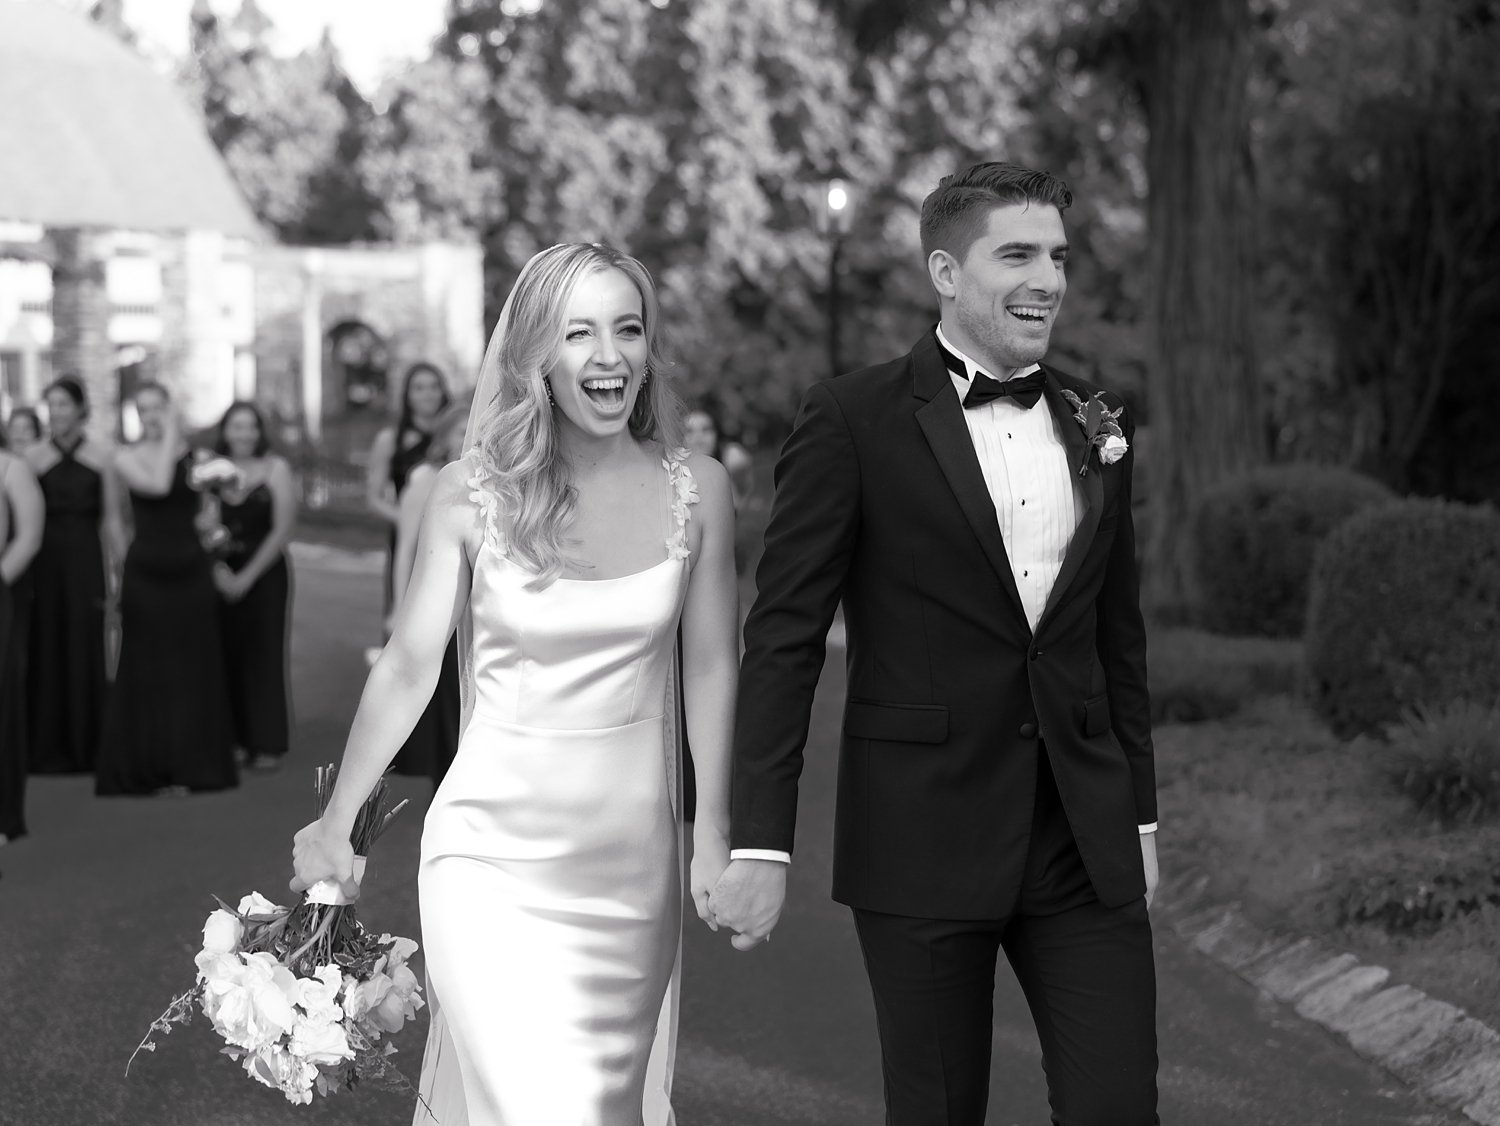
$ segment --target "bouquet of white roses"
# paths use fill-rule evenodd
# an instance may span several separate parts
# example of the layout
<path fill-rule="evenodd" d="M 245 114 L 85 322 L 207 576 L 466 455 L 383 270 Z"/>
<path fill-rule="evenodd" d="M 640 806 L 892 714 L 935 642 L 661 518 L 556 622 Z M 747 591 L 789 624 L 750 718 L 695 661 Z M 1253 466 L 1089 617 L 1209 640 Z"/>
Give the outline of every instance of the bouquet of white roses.
<path fill-rule="evenodd" d="M 226 457 L 214 455 L 206 449 L 195 449 L 193 460 L 188 470 L 187 480 L 189 487 L 203 494 L 204 498 L 196 522 L 199 537 L 205 551 L 212 556 L 223 556 L 230 550 L 232 537 L 229 529 L 222 523 L 220 506 L 224 491 L 240 489 L 244 483 L 244 473 L 233 461 Z"/>
<path fill-rule="evenodd" d="M 315 1092 L 325 1096 L 365 1080 L 409 1090 L 410 1085 L 388 1060 L 396 1048 L 382 1038 L 401 1029 L 424 1004 L 419 983 L 407 963 L 418 946 L 411 939 L 367 931 L 335 883 L 327 881 L 308 889 L 304 903 L 286 909 L 253 891 L 232 908 L 222 900 L 205 922 L 194 987 L 176 998 L 153 1024 L 137 1050 L 155 1051 L 154 1036 L 190 1019 L 199 1008 L 226 1044 L 221 1052 L 241 1064 L 250 1077 L 282 1092 L 291 1103 L 309 1104 Z M 351 840 L 356 852 L 356 879 L 362 875 L 368 849 L 407 802 L 391 806 L 383 779 L 360 811 Z M 337 769 L 331 764 L 317 771 L 318 810 L 320 815 L 331 793 Z"/>
<path fill-rule="evenodd" d="M 227 486 L 238 486 L 243 483 L 244 473 L 230 458 L 212 454 L 209 450 L 200 448 L 194 451 L 194 459 L 188 470 L 188 483 L 191 488 L 201 491 L 218 491 Z"/>

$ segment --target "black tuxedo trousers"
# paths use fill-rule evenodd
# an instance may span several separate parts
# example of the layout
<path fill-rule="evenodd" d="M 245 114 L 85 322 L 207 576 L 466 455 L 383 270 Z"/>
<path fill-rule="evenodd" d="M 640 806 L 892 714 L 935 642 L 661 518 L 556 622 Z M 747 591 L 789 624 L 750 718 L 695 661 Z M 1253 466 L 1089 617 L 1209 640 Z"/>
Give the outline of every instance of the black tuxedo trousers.
<path fill-rule="evenodd" d="M 1026 997 L 1041 1043 L 1052 1122 L 1058 1126 L 1153 1126 L 1157 1123 L 1155 981 L 1151 928 L 1143 898 L 1112 909 L 1100 904 L 1088 879 L 1043 752 L 1023 884 L 1012 911 L 988 920 L 932 920 L 854 909 L 855 924 L 873 994 L 882 1053 L 887 1126 L 985 1126 L 988 1102 L 995 977 L 999 954 L 1003 952 Z"/>

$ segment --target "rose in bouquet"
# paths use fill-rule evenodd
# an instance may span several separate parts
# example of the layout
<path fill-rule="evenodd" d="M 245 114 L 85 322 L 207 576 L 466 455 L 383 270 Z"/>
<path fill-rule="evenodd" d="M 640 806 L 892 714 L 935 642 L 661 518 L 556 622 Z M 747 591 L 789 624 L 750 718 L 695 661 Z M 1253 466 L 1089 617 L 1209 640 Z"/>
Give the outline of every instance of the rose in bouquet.
<path fill-rule="evenodd" d="M 401 1029 L 424 1004 L 419 983 L 408 963 L 418 944 L 407 938 L 373 933 L 360 922 L 352 903 L 332 881 L 309 887 L 304 902 L 287 909 L 252 891 L 232 907 L 222 900 L 205 921 L 194 986 L 174 1000 L 156 1020 L 135 1052 L 155 1050 L 154 1037 L 202 1011 L 226 1045 L 221 1052 L 239 1063 L 250 1077 L 279 1091 L 292 1103 L 309 1104 L 315 1093 L 326 1095 L 368 1081 L 409 1091 L 411 1086 L 389 1060 L 396 1048 L 383 1038 Z M 350 838 L 356 854 L 355 877 L 360 879 L 369 848 L 407 803 L 392 805 L 383 779 L 363 805 Z M 318 809 L 320 816 L 333 789 L 337 768 L 330 764 L 317 771 Z"/>
<path fill-rule="evenodd" d="M 238 487 L 243 483 L 244 473 L 230 458 L 214 454 L 206 449 L 200 448 L 194 451 L 194 457 L 188 471 L 188 483 L 191 488 L 205 492 L 218 492 L 227 487 Z"/>
<path fill-rule="evenodd" d="M 200 448 L 194 451 L 193 460 L 188 470 L 187 482 L 190 487 L 205 495 L 197 523 L 200 541 L 209 555 L 222 556 L 230 549 L 232 536 L 220 519 L 220 503 L 224 493 L 242 488 L 245 480 L 243 471 L 229 458 L 212 454 L 209 450 Z"/>

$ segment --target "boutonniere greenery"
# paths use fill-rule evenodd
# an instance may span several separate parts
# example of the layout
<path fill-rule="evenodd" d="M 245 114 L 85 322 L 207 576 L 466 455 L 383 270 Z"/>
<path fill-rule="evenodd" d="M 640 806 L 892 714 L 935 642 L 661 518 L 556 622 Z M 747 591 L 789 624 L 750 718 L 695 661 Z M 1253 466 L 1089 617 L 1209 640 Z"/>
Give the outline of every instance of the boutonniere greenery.
<path fill-rule="evenodd" d="M 1097 393 L 1086 401 L 1070 390 L 1063 389 L 1062 393 L 1074 410 L 1074 418 L 1083 429 L 1087 444 L 1084 457 L 1078 469 L 1078 476 L 1086 476 L 1089 466 L 1088 450 L 1096 451 L 1100 464 L 1108 466 L 1121 460 L 1129 448 L 1118 420 L 1123 412 L 1123 406 L 1110 411 L 1104 401 L 1102 393 Z"/>

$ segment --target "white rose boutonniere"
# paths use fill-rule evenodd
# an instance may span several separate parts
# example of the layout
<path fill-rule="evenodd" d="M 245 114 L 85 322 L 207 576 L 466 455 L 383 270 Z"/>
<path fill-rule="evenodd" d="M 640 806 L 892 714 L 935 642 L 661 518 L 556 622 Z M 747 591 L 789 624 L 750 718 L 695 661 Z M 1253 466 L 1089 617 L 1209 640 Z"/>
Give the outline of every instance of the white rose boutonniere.
<path fill-rule="evenodd" d="M 1087 446 L 1084 458 L 1078 467 L 1078 476 L 1086 476 L 1089 465 L 1087 449 L 1095 450 L 1101 465 L 1112 465 L 1121 460 L 1130 447 L 1118 422 L 1123 412 L 1123 406 L 1110 411 L 1104 401 L 1102 392 L 1094 394 L 1086 402 L 1070 390 L 1064 389 L 1062 393 L 1074 410 L 1074 418 L 1084 430 Z"/>
<path fill-rule="evenodd" d="M 1111 434 L 1099 446 L 1099 461 L 1104 465 L 1114 464 L 1123 458 L 1128 448 L 1128 443 L 1123 437 Z"/>

